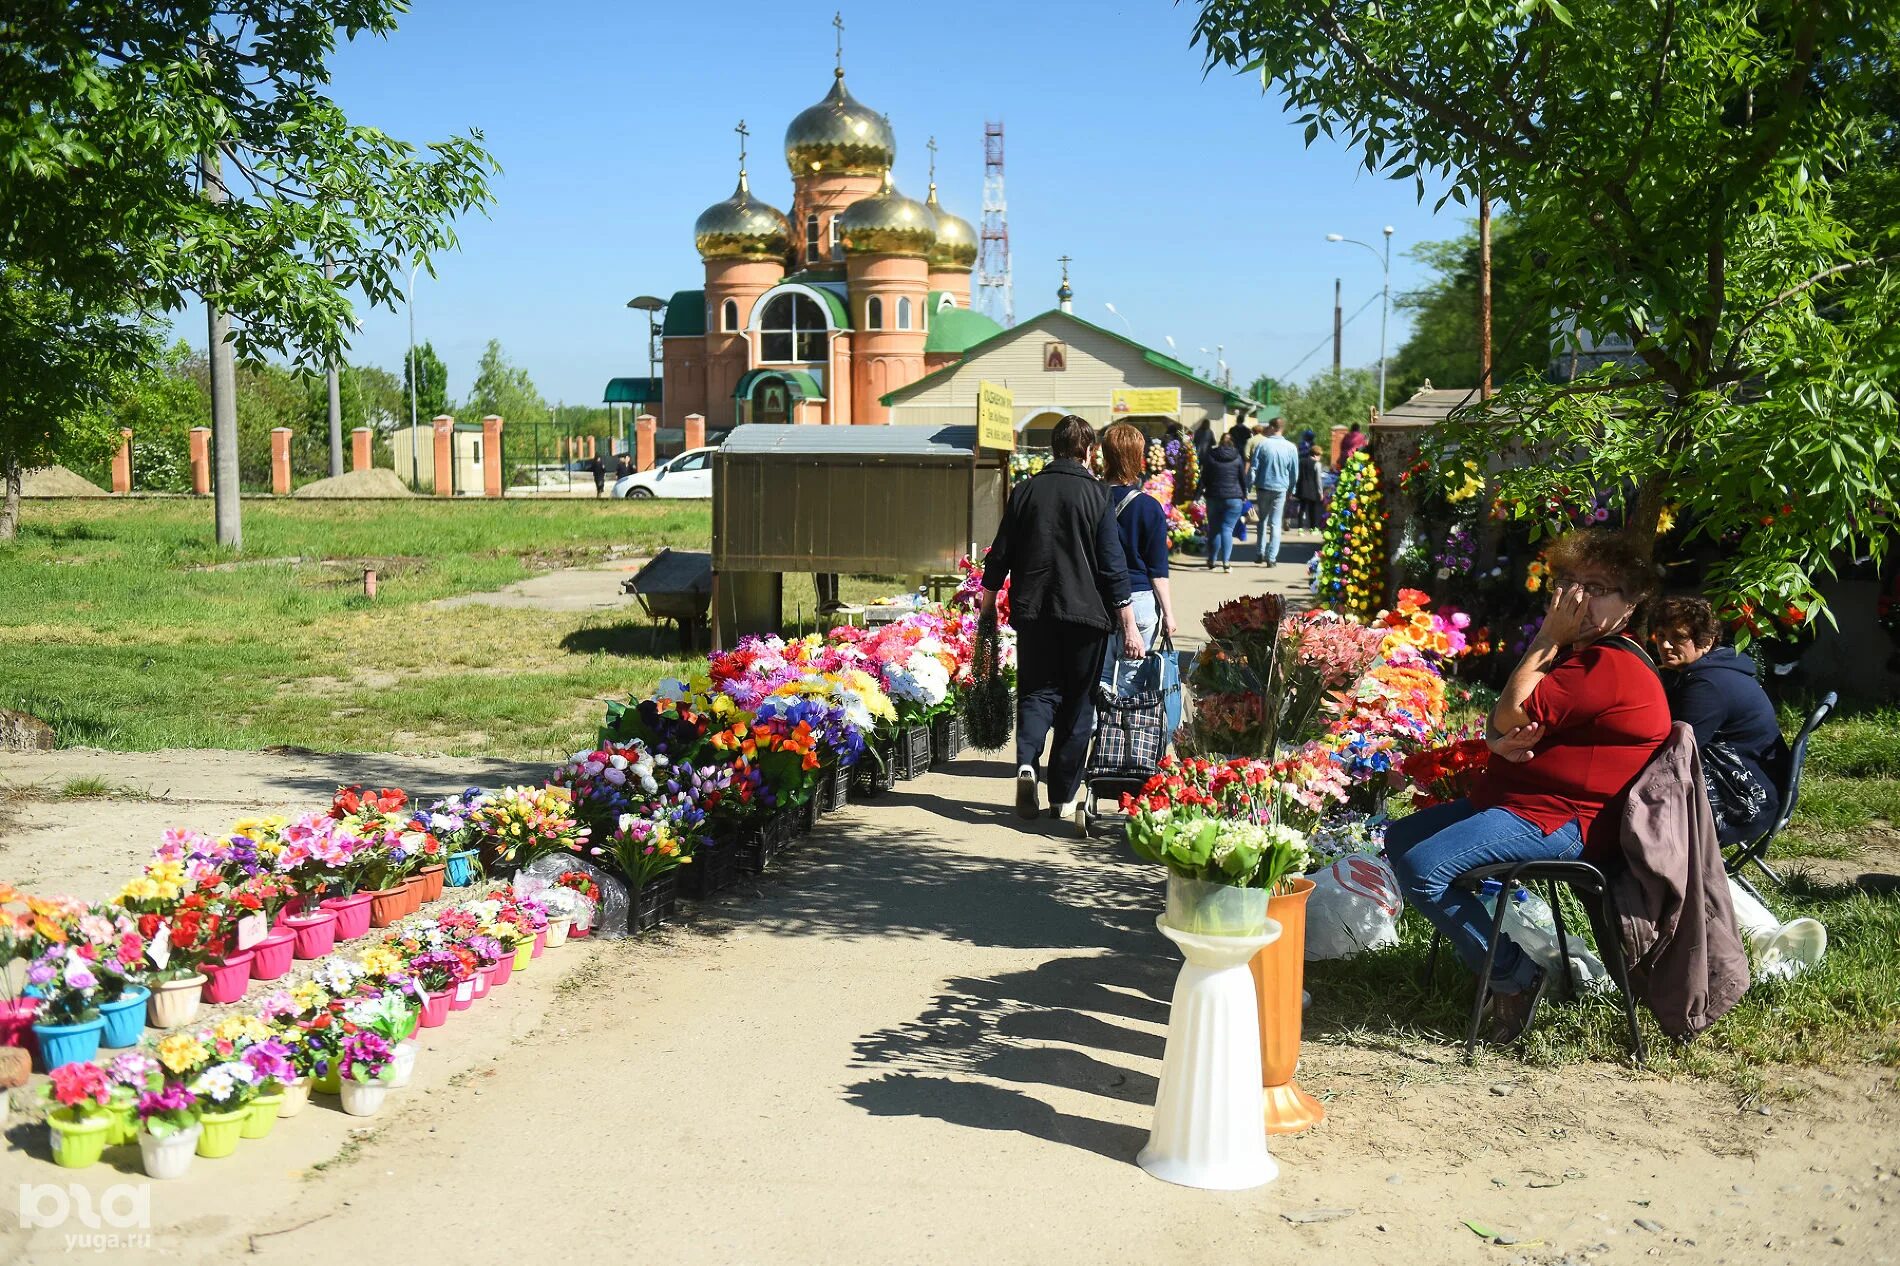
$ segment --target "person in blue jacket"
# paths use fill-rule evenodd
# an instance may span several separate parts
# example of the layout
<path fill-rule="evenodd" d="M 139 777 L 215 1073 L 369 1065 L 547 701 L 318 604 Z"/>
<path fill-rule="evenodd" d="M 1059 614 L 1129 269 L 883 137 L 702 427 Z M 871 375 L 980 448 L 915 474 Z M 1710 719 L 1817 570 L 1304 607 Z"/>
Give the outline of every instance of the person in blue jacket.
<path fill-rule="evenodd" d="M 1754 660 L 1718 642 L 1719 625 L 1710 603 L 1697 596 L 1673 596 L 1663 599 L 1651 626 L 1673 719 L 1694 729 L 1719 840 L 1724 846 L 1757 838 L 1772 825 L 1780 810 L 1780 783 L 1789 754 L 1772 704 L 1757 678 Z"/>

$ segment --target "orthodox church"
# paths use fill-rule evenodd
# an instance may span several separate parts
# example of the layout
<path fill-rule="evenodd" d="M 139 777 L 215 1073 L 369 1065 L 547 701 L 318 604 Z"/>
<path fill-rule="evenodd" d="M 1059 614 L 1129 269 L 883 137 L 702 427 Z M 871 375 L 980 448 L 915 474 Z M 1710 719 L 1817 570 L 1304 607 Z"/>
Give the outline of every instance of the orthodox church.
<path fill-rule="evenodd" d="M 884 396 L 958 360 L 965 349 L 1003 331 L 1002 326 L 970 308 L 977 239 L 970 223 L 942 208 L 936 193 L 933 140 L 930 189 L 922 203 L 897 191 L 890 174 L 897 150 L 889 120 L 849 94 L 841 62 L 828 95 L 796 116 L 785 133 L 784 154 L 794 185 L 789 216 L 752 193 L 746 168 L 743 123 L 737 187 L 730 197 L 707 208 L 695 221 L 695 243 L 704 267 L 704 287 L 672 294 L 663 324 L 664 390 L 661 426 L 683 427 L 688 414 L 701 414 L 712 431 L 747 422 L 881 424 L 891 420 Z"/>

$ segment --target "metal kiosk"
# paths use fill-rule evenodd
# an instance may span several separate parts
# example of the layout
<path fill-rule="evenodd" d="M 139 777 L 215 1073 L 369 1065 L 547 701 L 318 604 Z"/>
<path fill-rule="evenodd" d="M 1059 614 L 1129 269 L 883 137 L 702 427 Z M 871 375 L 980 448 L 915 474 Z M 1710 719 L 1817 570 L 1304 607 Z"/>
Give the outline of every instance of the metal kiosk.
<path fill-rule="evenodd" d="M 961 558 L 978 552 L 993 539 L 1007 496 L 1007 453 L 978 448 L 976 425 L 819 426 L 754 423 L 735 427 L 713 457 L 712 634 L 715 649 L 727 648 L 743 635 L 780 631 L 784 574 L 801 572 L 917 576 L 954 572 Z"/>

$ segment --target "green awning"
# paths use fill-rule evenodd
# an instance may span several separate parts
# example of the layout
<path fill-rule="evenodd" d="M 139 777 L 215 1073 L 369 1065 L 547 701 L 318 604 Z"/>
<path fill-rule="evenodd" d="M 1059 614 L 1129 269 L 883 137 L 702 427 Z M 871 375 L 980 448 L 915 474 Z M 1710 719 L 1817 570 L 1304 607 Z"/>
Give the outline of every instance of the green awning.
<path fill-rule="evenodd" d="M 603 398 L 605 404 L 641 404 L 658 403 L 662 401 L 663 378 L 658 377 L 617 377 L 610 380 Z"/>
<path fill-rule="evenodd" d="M 777 379 L 785 383 L 793 401 L 821 401 L 825 399 L 822 389 L 811 374 L 803 371 L 783 369 L 755 369 L 743 375 L 736 387 L 733 397 L 736 401 L 749 398 L 756 386 L 762 381 Z"/>

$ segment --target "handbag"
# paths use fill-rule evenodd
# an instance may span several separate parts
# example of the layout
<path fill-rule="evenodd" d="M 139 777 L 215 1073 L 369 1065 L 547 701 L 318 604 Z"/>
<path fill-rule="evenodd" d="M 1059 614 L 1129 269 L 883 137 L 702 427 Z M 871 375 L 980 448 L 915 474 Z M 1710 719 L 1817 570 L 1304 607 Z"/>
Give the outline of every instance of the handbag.
<path fill-rule="evenodd" d="M 1097 721 L 1091 754 L 1086 773 L 1087 778 L 1125 778 L 1150 776 L 1157 770 L 1173 730 L 1179 725 L 1181 705 L 1178 659 L 1165 633 L 1155 649 L 1144 657 L 1131 673 L 1115 675 L 1120 691 L 1112 691 L 1102 682 L 1096 686 Z"/>
<path fill-rule="evenodd" d="M 1706 791 L 1717 830 L 1718 839 L 1725 843 L 1738 841 L 1753 833 L 1768 806 L 1769 792 L 1746 762 L 1730 744 L 1712 741 L 1701 753 Z"/>

